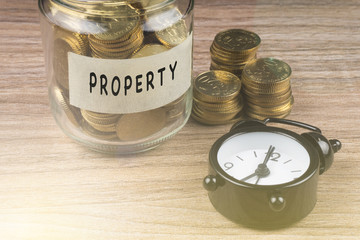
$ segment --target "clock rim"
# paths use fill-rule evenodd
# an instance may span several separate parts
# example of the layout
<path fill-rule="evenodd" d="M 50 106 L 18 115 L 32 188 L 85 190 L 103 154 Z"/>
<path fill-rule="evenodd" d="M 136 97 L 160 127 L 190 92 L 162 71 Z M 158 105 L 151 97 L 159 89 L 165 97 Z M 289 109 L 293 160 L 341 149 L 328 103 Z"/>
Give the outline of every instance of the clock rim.
<path fill-rule="evenodd" d="M 245 128 L 237 129 L 233 129 L 215 141 L 210 150 L 209 155 L 209 161 L 210 165 L 215 172 L 216 176 L 220 176 L 225 180 L 230 182 L 238 186 L 248 188 L 269 190 L 274 189 L 281 189 L 295 186 L 304 183 L 319 171 L 319 167 L 320 163 L 318 154 L 315 149 L 304 137 L 292 131 L 286 129 L 270 126 L 251 126 Z M 298 178 L 288 182 L 280 184 L 272 185 L 257 185 L 241 181 L 231 176 L 222 169 L 219 164 L 217 160 L 217 153 L 220 148 L 224 142 L 234 135 L 250 133 L 251 132 L 267 132 L 281 134 L 290 138 L 296 141 L 305 148 L 309 155 L 310 159 L 310 163 L 308 168 L 306 172 Z"/>

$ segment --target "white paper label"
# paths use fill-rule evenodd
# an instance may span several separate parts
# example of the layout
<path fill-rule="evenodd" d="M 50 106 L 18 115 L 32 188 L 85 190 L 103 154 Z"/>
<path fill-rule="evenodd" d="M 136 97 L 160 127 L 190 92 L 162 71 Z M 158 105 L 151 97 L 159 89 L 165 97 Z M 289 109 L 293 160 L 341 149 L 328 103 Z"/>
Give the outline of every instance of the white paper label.
<path fill-rule="evenodd" d="M 130 59 L 101 59 L 84 56 L 73 53 L 68 53 L 69 75 L 69 90 L 70 104 L 79 108 L 96 112 L 118 114 L 141 112 L 157 108 L 165 105 L 179 98 L 188 90 L 191 85 L 192 59 L 192 34 L 183 43 L 165 52 L 146 57 Z"/>

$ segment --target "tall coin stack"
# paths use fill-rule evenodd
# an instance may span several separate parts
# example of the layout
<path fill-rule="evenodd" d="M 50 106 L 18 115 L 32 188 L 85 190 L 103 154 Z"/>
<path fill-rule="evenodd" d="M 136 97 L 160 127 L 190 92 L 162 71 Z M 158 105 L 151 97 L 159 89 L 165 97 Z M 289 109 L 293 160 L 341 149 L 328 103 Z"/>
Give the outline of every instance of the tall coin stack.
<path fill-rule="evenodd" d="M 246 102 L 246 113 L 249 117 L 263 120 L 268 117 L 284 118 L 290 113 L 294 102 L 290 85 L 291 69 L 289 65 L 283 61 L 272 58 L 260 58 L 255 60 L 254 60 L 247 64 L 243 71 L 241 79 L 243 85 L 242 92 Z"/>
<path fill-rule="evenodd" d="M 107 30 L 100 33 L 88 35 L 89 44 L 91 56 L 96 58 L 113 59 L 126 59 L 128 58 L 140 49 L 143 43 L 144 37 L 141 25 L 141 20 L 139 15 L 129 4 L 125 4 L 118 7 L 117 11 L 125 11 L 130 17 L 119 21 L 103 22 L 103 28 Z M 94 112 L 81 109 L 81 114 L 83 119 L 82 126 L 84 132 L 99 139 L 106 139 L 108 140 L 117 138 L 116 131 L 116 127 L 118 120 L 123 116 L 120 114 L 111 114 Z"/>
<path fill-rule="evenodd" d="M 143 42 L 144 37 L 140 22 L 140 17 L 136 16 L 130 18 L 126 21 L 122 21 L 111 23 L 110 22 L 108 27 L 111 31 L 94 35 L 89 35 L 89 43 L 91 50 L 92 56 L 97 58 L 118 59 L 124 59 L 130 56 L 140 48 Z"/>
<path fill-rule="evenodd" d="M 192 116 L 194 119 L 204 124 L 213 125 L 231 123 L 240 120 L 243 115 L 243 106 L 244 106 L 242 98 L 240 94 L 241 86 L 241 81 L 237 76 L 229 72 L 217 70 L 215 71 L 211 71 L 205 72 L 196 77 L 194 84 L 194 90 Z"/>
<path fill-rule="evenodd" d="M 210 48 L 211 58 L 211 63 L 210 70 L 222 70 L 230 72 L 236 75 L 240 78 L 243 70 L 246 64 L 250 61 L 256 58 L 256 53 L 260 45 L 261 41 L 260 37 L 255 33 L 241 29 L 229 29 L 221 32 L 216 35 Z"/>

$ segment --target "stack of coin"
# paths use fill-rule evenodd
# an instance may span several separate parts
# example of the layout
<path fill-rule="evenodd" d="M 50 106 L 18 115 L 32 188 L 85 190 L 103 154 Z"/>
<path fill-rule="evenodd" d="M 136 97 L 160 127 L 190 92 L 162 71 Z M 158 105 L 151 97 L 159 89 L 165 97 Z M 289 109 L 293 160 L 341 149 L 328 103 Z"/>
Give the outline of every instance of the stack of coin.
<path fill-rule="evenodd" d="M 68 52 L 72 52 L 81 55 L 87 55 L 89 51 L 88 39 L 86 35 L 72 32 L 63 29 L 57 26 L 55 32 L 54 49 L 53 59 L 54 75 L 55 79 L 61 87 L 65 90 L 69 90 L 68 71 Z"/>
<path fill-rule="evenodd" d="M 229 29 L 231 30 L 222 31 L 216 35 L 210 48 L 211 58 L 211 63 L 210 70 L 222 70 L 226 71 L 231 72 L 240 77 L 243 69 L 248 62 L 256 58 L 256 53 L 260 45 L 261 41 L 260 37 L 256 34 L 252 32 L 240 29 Z"/>
<path fill-rule="evenodd" d="M 90 125 L 90 126 L 98 131 L 105 133 L 114 133 L 116 130 L 116 126 L 117 122 L 121 115 L 117 114 L 98 113 L 82 109 L 81 110 L 81 114 L 86 123 Z"/>
<path fill-rule="evenodd" d="M 211 125 L 232 123 L 242 118 L 243 114 L 243 100 L 240 94 L 241 86 L 241 81 L 237 76 L 229 72 L 217 70 L 215 71 L 209 71 L 201 74 L 194 80 L 194 90 L 192 116 L 194 119 L 202 123 Z"/>
<path fill-rule="evenodd" d="M 69 104 L 69 101 L 64 91 L 57 86 L 54 86 L 52 94 L 57 104 L 57 106 L 60 106 L 60 108 L 54 108 L 57 114 L 62 115 L 60 114 L 65 114 L 66 116 L 69 120 L 74 126 L 79 127 L 79 123 L 81 118 L 79 109 Z"/>
<path fill-rule="evenodd" d="M 168 48 L 172 48 L 176 46 L 185 41 L 188 36 L 188 29 L 186 23 L 180 10 L 172 5 L 167 5 L 169 6 L 164 8 L 160 13 L 155 14 L 150 11 L 146 15 L 144 26 L 144 31 L 149 38 L 147 39 L 153 42 L 158 42 L 162 44 Z M 169 4 L 169 1 L 154 2 L 149 4 Z"/>
<path fill-rule="evenodd" d="M 166 111 L 167 117 L 169 121 L 175 121 L 180 117 L 183 115 L 185 116 L 186 115 L 185 112 L 189 110 L 191 106 L 190 101 L 187 101 L 186 97 L 190 97 L 190 95 L 189 94 L 185 94 L 180 97 L 172 102 L 162 107 Z"/>
<path fill-rule="evenodd" d="M 261 58 L 252 61 L 245 66 L 241 80 L 243 85 L 242 92 L 246 102 L 246 112 L 249 117 L 259 119 L 263 119 L 270 117 L 282 118 L 287 116 L 291 111 L 294 100 L 291 89 L 290 81 L 291 73 L 291 69 L 289 65 L 283 61 L 272 58 Z"/>
<path fill-rule="evenodd" d="M 180 20 L 171 25 L 171 26 L 156 32 L 155 33 L 158 40 L 164 45 L 169 48 L 175 47 L 176 46 L 180 44 L 184 41 L 185 41 L 188 36 L 188 32 L 185 21 L 181 19 Z"/>
<path fill-rule="evenodd" d="M 105 24 L 107 29 L 104 33 L 93 34 L 89 35 L 89 43 L 91 50 L 91 55 L 96 58 L 117 59 L 126 59 L 139 49 L 143 43 L 144 37 L 142 29 L 139 15 L 136 10 L 127 5 L 122 6 L 127 10 L 132 17 L 124 19 L 120 19 L 119 21 L 113 21 Z"/>

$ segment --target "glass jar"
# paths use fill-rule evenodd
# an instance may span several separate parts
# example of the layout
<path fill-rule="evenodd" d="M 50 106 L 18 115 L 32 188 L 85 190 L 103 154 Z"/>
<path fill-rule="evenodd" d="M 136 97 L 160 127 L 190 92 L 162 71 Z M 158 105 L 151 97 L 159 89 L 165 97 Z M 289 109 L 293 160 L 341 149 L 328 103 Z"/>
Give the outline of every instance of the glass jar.
<path fill-rule="evenodd" d="M 192 99 L 192 82 L 193 0 L 39 0 L 39 7 L 41 14 L 41 28 L 44 48 L 50 103 L 53 115 L 58 125 L 67 135 L 90 148 L 101 152 L 125 154 L 139 152 L 154 148 L 162 142 L 172 136 L 184 126 L 190 116 Z"/>

